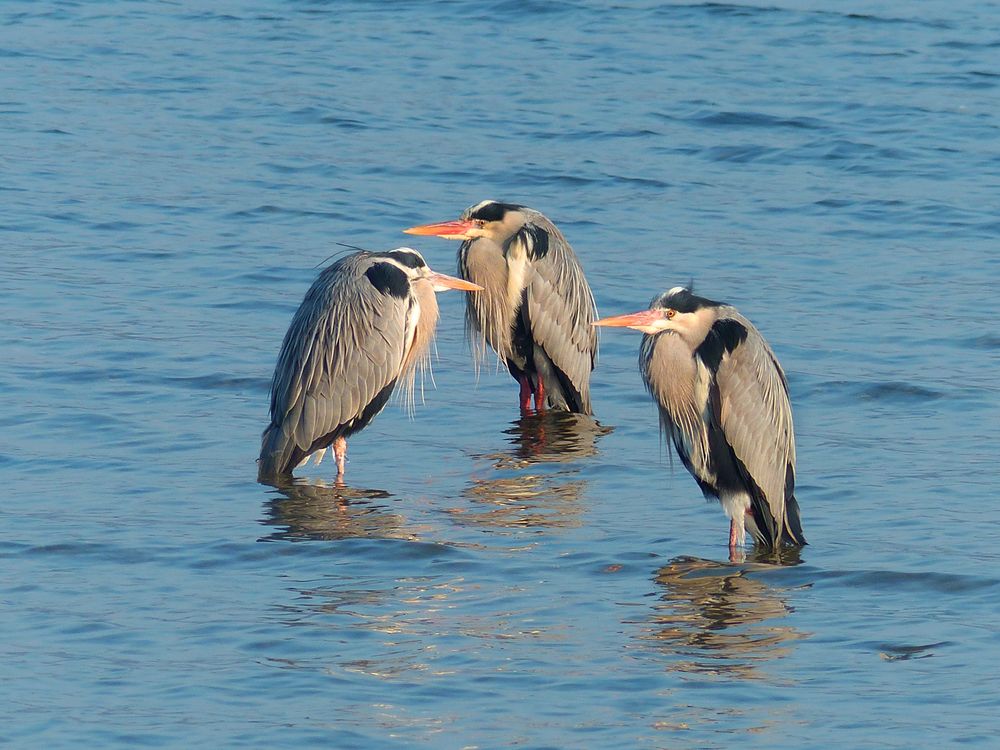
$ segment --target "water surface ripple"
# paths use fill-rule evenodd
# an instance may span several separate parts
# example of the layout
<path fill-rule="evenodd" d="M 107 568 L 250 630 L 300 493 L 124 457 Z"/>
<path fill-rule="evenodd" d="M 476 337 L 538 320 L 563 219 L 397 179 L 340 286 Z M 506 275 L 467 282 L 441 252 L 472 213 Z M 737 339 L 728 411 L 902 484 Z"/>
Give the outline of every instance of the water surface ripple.
<path fill-rule="evenodd" d="M 997 186 L 1000 182 L 997 2 L 693 3 L 505 0 L 421 2 L 31 2 L 11 0 L 0 11 L 3 271 L 0 275 L 0 475 L 6 488 L 0 618 L 0 743 L 7 747 L 732 748 L 995 746 L 1000 729 L 1000 555 L 997 550 L 1000 420 Z M 254 465 L 274 360 L 289 319 L 317 271 L 348 244 L 384 249 L 413 242 L 400 228 L 450 216 L 487 196 L 523 202 L 547 212 L 577 248 L 604 314 L 636 310 L 658 291 L 692 280 L 705 295 L 734 302 L 761 327 L 788 371 L 798 435 L 800 501 L 809 545 L 797 555 L 727 560 L 725 519 L 670 456 L 636 372 L 637 336 L 608 332 L 592 386 L 597 419 L 517 418 L 515 384 L 489 366 L 476 376 L 463 341 L 460 296 L 442 295 L 437 359 L 415 414 L 393 405 L 352 442 L 347 487 L 333 486 L 331 464 L 311 467 L 286 488 L 257 486 Z M 423 237 L 417 245 L 440 270 L 454 268 L 455 245 Z"/>

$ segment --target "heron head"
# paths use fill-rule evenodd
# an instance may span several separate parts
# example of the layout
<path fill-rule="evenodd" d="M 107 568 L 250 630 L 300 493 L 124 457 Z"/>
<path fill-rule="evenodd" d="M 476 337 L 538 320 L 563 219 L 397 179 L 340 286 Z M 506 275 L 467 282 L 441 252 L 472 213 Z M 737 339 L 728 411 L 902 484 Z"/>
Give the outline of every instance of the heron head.
<path fill-rule="evenodd" d="M 481 238 L 489 238 L 501 243 L 521 229 L 528 222 L 527 209 L 522 205 L 489 200 L 485 200 L 466 209 L 458 220 L 441 222 L 411 227 L 403 231 L 408 234 L 438 237 L 465 241 Z"/>
<path fill-rule="evenodd" d="M 594 322 L 594 326 L 626 327 L 638 330 L 648 335 L 669 331 L 676 333 L 695 344 L 704 338 L 714 319 L 714 309 L 720 307 L 721 303 L 694 295 L 689 289 L 682 287 L 675 287 L 653 298 L 648 309 L 633 313 L 605 318 Z"/>
<path fill-rule="evenodd" d="M 386 258 L 402 269 L 407 276 L 411 283 L 430 283 L 434 292 L 439 292 L 454 289 L 466 291 L 479 291 L 483 288 L 478 285 L 458 278 L 435 272 L 429 267 L 421 254 L 417 251 L 408 247 L 402 247 L 385 253 Z"/>

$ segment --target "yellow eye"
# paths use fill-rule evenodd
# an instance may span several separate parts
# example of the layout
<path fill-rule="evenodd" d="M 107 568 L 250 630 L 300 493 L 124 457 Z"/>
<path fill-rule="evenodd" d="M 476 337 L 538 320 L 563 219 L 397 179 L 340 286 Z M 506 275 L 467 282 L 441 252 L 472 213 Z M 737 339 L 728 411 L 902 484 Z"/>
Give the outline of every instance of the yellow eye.
<path fill-rule="evenodd" d="M 676 314 L 676 311 L 672 309 L 666 309 L 665 314 L 667 319 L 670 320 L 674 318 Z"/>

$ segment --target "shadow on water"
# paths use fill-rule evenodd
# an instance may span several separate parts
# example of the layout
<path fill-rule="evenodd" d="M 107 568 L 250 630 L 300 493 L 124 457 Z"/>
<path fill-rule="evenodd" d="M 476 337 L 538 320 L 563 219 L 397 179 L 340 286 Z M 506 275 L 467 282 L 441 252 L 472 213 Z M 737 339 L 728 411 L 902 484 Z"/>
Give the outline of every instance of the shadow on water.
<path fill-rule="evenodd" d="M 546 467 L 545 464 L 564 464 L 597 454 L 597 440 L 612 431 L 587 416 L 563 412 L 523 416 L 504 431 L 510 448 L 505 451 L 475 456 L 491 463 L 488 476 L 473 476 L 461 494 L 470 504 L 452 510 L 455 520 L 462 525 L 511 529 L 531 527 L 548 527 L 565 528 L 578 526 L 582 507 L 579 501 L 588 486 L 587 480 L 578 476 L 579 468 L 563 466 Z"/>
<path fill-rule="evenodd" d="M 404 516 L 390 511 L 380 502 L 393 496 L 384 490 L 363 489 L 324 483 L 296 481 L 275 487 L 283 495 L 265 503 L 266 518 L 262 519 L 263 524 L 281 528 L 263 539 L 267 541 L 338 540 L 352 538 L 380 538 L 415 539 L 415 530 L 409 527 Z"/>
<path fill-rule="evenodd" d="M 651 617 L 646 623 L 648 630 L 642 637 L 652 642 L 656 649 L 671 658 L 670 670 L 682 672 L 752 679 L 762 678 L 761 664 L 786 656 L 794 643 L 809 635 L 781 622 L 792 612 L 782 589 L 761 580 L 768 570 L 775 570 L 773 552 L 750 553 L 747 563 L 733 564 L 685 556 L 675 558 L 656 572 L 655 581 L 663 591 Z M 779 565 L 796 565 L 800 563 L 797 550 L 785 550 Z"/>

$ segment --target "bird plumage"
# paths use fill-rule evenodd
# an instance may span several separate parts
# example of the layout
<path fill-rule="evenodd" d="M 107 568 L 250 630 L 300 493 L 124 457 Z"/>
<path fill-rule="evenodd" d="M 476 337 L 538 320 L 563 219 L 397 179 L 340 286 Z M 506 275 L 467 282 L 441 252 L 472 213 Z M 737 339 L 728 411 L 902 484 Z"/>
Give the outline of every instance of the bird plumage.
<path fill-rule="evenodd" d="M 594 298 L 577 257 L 559 229 L 542 213 L 522 205 L 485 200 L 466 210 L 458 221 L 411 228 L 409 232 L 464 240 L 458 252 L 459 275 L 484 287 L 484 292 L 467 296 L 466 325 L 479 363 L 485 356 L 488 347 L 494 350 L 516 380 L 522 383 L 522 399 L 527 384 L 535 395 L 536 407 L 592 414 L 589 380 L 597 356 L 597 336 L 592 324 L 596 317 Z"/>
<path fill-rule="evenodd" d="M 743 529 L 743 508 L 749 508 L 749 529 L 759 542 L 772 548 L 781 542 L 804 544 L 798 505 L 794 494 L 796 461 L 792 415 L 785 375 L 773 352 L 754 325 L 731 306 L 696 296 L 682 288 L 675 288 L 653 300 L 648 312 L 619 317 L 622 322 L 608 324 L 634 326 L 645 333 L 640 350 L 640 372 L 659 409 L 662 428 L 668 433 L 682 461 L 707 496 L 719 498 L 738 529 Z"/>
<path fill-rule="evenodd" d="M 359 252 L 344 257 L 320 273 L 297 310 L 282 343 L 271 386 L 270 423 L 263 433 L 258 475 L 262 480 L 286 475 L 311 455 L 364 428 L 383 408 L 400 381 L 412 383 L 415 370 L 427 354 L 439 313 L 430 275 L 434 277 L 417 251 L 402 248 L 387 253 Z"/>

